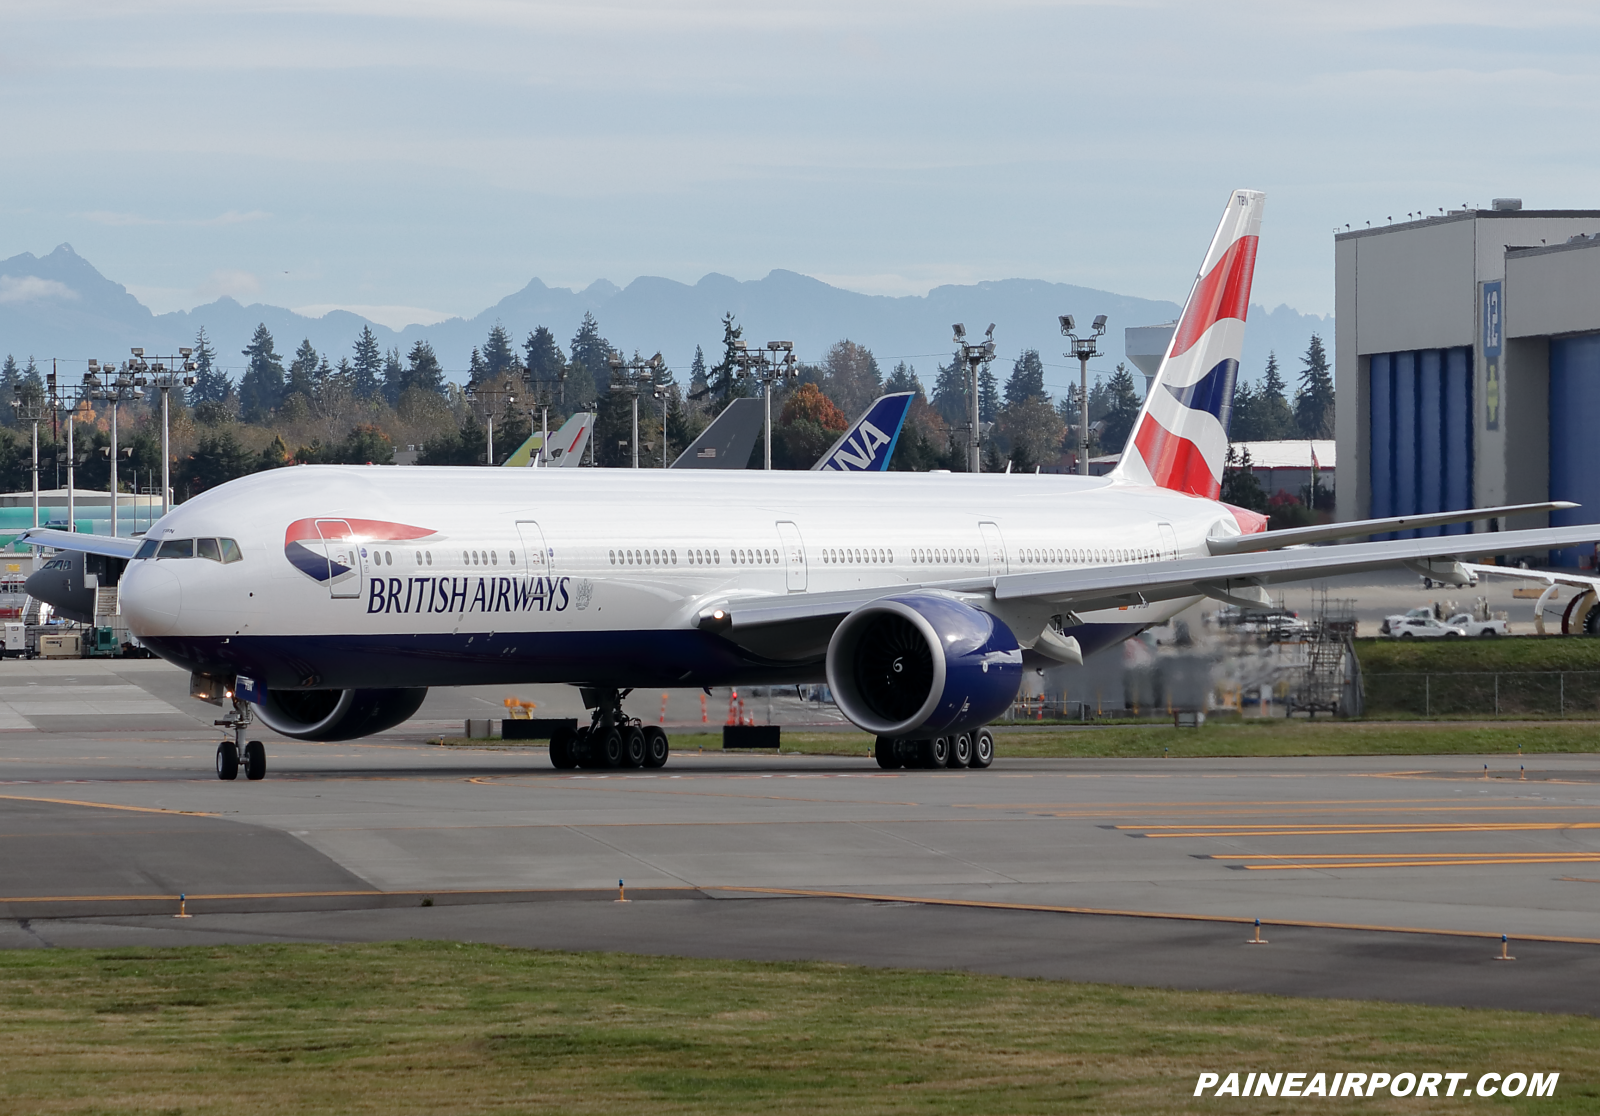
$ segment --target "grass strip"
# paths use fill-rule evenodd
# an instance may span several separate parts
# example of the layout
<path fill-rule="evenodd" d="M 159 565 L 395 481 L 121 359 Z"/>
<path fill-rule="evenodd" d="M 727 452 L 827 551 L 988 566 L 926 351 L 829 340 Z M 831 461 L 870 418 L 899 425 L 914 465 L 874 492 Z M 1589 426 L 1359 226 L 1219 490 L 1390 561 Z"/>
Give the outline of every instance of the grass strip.
<path fill-rule="evenodd" d="M 37 950 L 0 953 L 0 1105 L 14 1113 L 259 1113 L 659 1113 L 1160 1113 L 1213 1109 L 1220 1101 L 1190 1097 L 1200 1071 L 1383 1071 L 1561 1072 L 1556 1097 L 1482 1100 L 1470 1107 L 1555 1114 L 1595 1111 L 1600 1095 L 1600 1021 L 1580 1017 L 1102 986 L 942 972 L 885 971 L 822 963 L 759 963 L 546 952 L 450 943 L 408 942 L 370 945 L 295 945 L 108 951 Z M 1382 1094 L 1369 1100 L 1283 1099 L 1242 1102 L 1255 1112 L 1460 1111 L 1462 1100 L 1397 1100 Z"/>

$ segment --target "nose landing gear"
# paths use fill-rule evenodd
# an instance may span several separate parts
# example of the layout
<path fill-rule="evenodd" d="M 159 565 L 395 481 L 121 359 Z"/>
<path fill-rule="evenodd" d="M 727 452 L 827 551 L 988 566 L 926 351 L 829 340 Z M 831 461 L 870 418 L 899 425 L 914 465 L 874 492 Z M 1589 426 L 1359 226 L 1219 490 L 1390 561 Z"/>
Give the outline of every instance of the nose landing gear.
<path fill-rule="evenodd" d="M 249 703 L 234 697 L 232 711 L 225 717 L 215 721 L 215 725 L 232 731 L 235 739 L 222 741 L 218 746 L 216 756 L 216 769 L 219 780 L 235 780 L 242 764 L 248 780 L 261 780 L 266 774 L 266 758 L 264 746 L 261 741 L 244 741 L 245 734 L 253 720 Z"/>
<path fill-rule="evenodd" d="M 646 726 L 624 714 L 620 702 L 632 691 L 584 687 L 581 691 L 586 707 L 594 710 L 591 725 L 552 737 L 550 748 L 551 763 L 558 769 L 587 768 L 661 768 L 671 755 L 667 734 L 657 726 Z"/>

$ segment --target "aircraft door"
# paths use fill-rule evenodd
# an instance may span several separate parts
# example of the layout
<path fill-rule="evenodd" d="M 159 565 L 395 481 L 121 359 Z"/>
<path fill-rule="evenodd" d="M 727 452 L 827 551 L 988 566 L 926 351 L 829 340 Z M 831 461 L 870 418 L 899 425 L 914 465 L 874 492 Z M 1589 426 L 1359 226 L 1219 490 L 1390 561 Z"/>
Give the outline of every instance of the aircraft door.
<path fill-rule="evenodd" d="M 979 523 L 988 554 L 989 571 L 992 576 L 1008 573 L 1008 562 L 1003 537 L 997 524 L 987 521 Z"/>
<path fill-rule="evenodd" d="M 552 562 L 548 547 L 541 528 L 536 521 L 526 520 L 518 520 L 516 525 L 522 545 L 523 569 L 527 576 L 548 576 L 552 571 Z"/>
<path fill-rule="evenodd" d="M 316 525 L 324 555 L 328 563 L 328 583 L 332 598 L 359 598 L 361 594 L 363 563 L 360 545 L 347 521 L 340 519 L 318 519 Z"/>
<path fill-rule="evenodd" d="M 1170 561 L 1178 559 L 1178 544 L 1175 532 L 1171 524 L 1163 522 L 1158 524 L 1161 540 L 1161 559 Z"/>
<path fill-rule="evenodd" d="M 808 571 L 803 541 L 797 526 L 793 522 L 781 521 L 776 524 L 782 543 L 786 575 L 786 587 L 789 592 L 803 592 L 807 589 Z"/>

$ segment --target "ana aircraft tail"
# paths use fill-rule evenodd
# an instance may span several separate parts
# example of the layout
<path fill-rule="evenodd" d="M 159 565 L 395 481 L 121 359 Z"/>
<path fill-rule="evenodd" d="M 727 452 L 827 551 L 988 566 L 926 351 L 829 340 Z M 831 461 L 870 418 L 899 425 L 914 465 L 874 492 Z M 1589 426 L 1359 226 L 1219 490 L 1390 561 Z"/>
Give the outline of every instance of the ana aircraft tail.
<path fill-rule="evenodd" d="M 1169 348 L 1112 477 L 1115 483 L 1157 486 L 1215 499 L 1220 494 L 1234 386 L 1238 370 L 1265 194 L 1257 191 L 1237 190 L 1233 193 L 1185 306 Z"/>
<path fill-rule="evenodd" d="M 867 409 L 812 466 L 813 471 L 886 471 L 915 393 L 904 392 L 881 395 Z"/>

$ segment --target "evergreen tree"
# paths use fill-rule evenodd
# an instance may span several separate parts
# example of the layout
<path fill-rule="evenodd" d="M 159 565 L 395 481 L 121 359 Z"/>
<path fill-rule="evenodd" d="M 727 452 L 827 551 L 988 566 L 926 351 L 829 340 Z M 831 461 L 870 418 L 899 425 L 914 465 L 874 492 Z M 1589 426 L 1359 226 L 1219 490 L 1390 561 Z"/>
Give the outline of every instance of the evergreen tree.
<path fill-rule="evenodd" d="M 354 374 L 350 387 L 353 393 L 360 399 L 372 399 L 380 395 L 383 366 L 382 352 L 369 325 L 364 325 L 361 333 L 354 345 L 354 358 L 351 364 Z"/>
<path fill-rule="evenodd" d="M 1225 467 L 1221 490 L 1221 501 L 1235 506 L 1259 512 L 1267 512 L 1269 500 L 1253 472 L 1251 457 L 1248 450 L 1230 445 L 1225 461 Z"/>
<path fill-rule="evenodd" d="M 847 339 L 838 342 L 829 348 L 822 363 L 824 393 L 847 415 L 853 416 L 861 414 L 883 390 L 881 372 L 871 351 Z"/>
<path fill-rule="evenodd" d="M 408 388 L 418 388 L 441 396 L 445 394 L 444 371 L 431 345 L 424 340 L 417 340 L 407 355 L 408 364 L 402 385 L 395 395 L 396 400 Z"/>
<path fill-rule="evenodd" d="M 286 395 L 301 394 L 308 400 L 315 398 L 317 383 L 317 371 L 321 361 L 318 353 L 308 338 L 298 348 L 288 370 L 288 381 L 286 387 Z"/>
<path fill-rule="evenodd" d="M 565 392 L 568 406 L 597 406 L 602 399 L 609 397 L 610 372 L 608 360 L 613 348 L 601 334 L 597 323 L 592 314 L 587 311 L 569 345 L 567 381 Z"/>
<path fill-rule="evenodd" d="M 232 383 L 222 371 L 215 366 L 216 351 L 210 344 L 205 330 L 202 326 L 197 333 L 191 359 L 196 365 L 196 383 L 188 389 L 188 401 L 191 406 L 206 402 L 226 405 L 234 391 Z"/>
<path fill-rule="evenodd" d="M 487 376 L 491 379 L 496 379 L 509 373 L 520 373 L 522 368 L 513 343 L 507 330 L 498 321 L 490 332 L 482 351 L 482 357 Z"/>
<path fill-rule="evenodd" d="M 524 344 L 526 356 L 526 367 L 531 386 L 537 397 L 564 402 L 567 367 L 565 356 L 548 327 L 540 326 L 530 333 Z"/>
<path fill-rule="evenodd" d="M 995 422 L 1001 409 L 1001 403 L 998 381 L 993 373 L 991 364 L 985 362 L 979 374 L 979 404 L 980 422 Z"/>
<path fill-rule="evenodd" d="M 1230 442 L 1241 442 L 1257 440 L 1259 436 L 1256 432 L 1259 428 L 1261 404 L 1261 396 L 1247 383 L 1237 382 L 1234 390 L 1228 431 Z"/>
<path fill-rule="evenodd" d="M 724 328 L 724 351 L 722 360 L 711 369 L 707 377 L 706 393 L 714 400 L 724 403 L 736 397 L 744 397 L 752 394 L 748 382 L 739 376 L 740 367 L 736 359 L 743 331 L 742 326 L 734 325 L 735 318 L 731 311 L 726 313 L 722 323 Z"/>
<path fill-rule="evenodd" d="M 689 388 L 690 398 L 702 398 L 706 393 L 709 384 L 705 359 L 701 346 L 697 345 L 690 370 Z"/>
<path fill-rule="evenodd" d="M 1249 435 L 1242 433 L 1232 435 L 1239 440 L 1280 440 L 1296 437 L 1296 417 L 1286 395 L 1287 388 L 1274 353 L 1270 352 L 1261 384 L 1247 400 L 1253 414 Z"/>
<path fill-rule="evenodd" d="M 14 403 L 18 389 L 21 385 L 21 370 L 13 355 L 8 354 L 0 368 L 0 419 L 8 426 L 16 425 L 16 419 Z"/>
<path fill-rule="evenodd" d="M 969 399 L 966 367 L 959 353 L 954 355 L 950 364 L 938 366 L 931 402 L 940 417 L 952 431 L 960 430 L 968 420 Z"/>
<path fill-rule="evenodd" d="M 252 422 L 263 421 L 280 404 L 284 393 L 284 371 L 280 356 L 275 352 L 273 339 L 265 324 L 261 322 L 243 353 L 248 359 L 247 368 L 241 381 L 239 391 L 244 419 Z"/>
<path fill-rule="evenodd" d="M 395 406 L 406 385 L 406 371 L 401 362 L 400 352 L 397 347 L 393 347 L 385 353 L 383 374 L 382 393 L 385 400 L 390 406 Z"/>
<path fill-rule="evenodd" d="M 885 394 L 905 392 L 912 392 L 925 399 L 925 391 L 912 366 L 901 360 L 895 367 L 884 383 L 883 390 Z"/>
<path fill-rule="evenodd" d="M 192 495 L 252 472 L 255 461 L 250 453 L 241 445 L 232 427 L 225 427 L 203 437 L 195 450 L 179 468 L 178 475 L 173 478 L 175 486 Z"/>
<path fill-rule="evenodd" d="M 1119 452 L 1125 447 L 1143 403 L 1132 375 L 1123 363 L 1119 363 L 1106 385 L 1103 403 L 1103 428 L 1099 437 L 1106 453 Z"/>
<path fill-rule="evenodd" d="M 1300 376 L 1300 388 L 1296 395 L 1294 413 L 1295 423 L 1299 437 L 1311 439 L 1325 439 L 1334 437 L 1335 402 L 1334 397 L 1334 383 L 1320 335 L 1312 334 L 1304 360 L 1305 367 Z"/>
<path fill-rule="evenodd" d="M 1036 398 L 1044 398 L 1046 394 L 1044 382 L 1044 367 L 1037 349 L 1029 349 L 1020 354 L 1014 363 L 1013 370 L 1005 385 L 1005 402 L 1008 407 Z"/>

